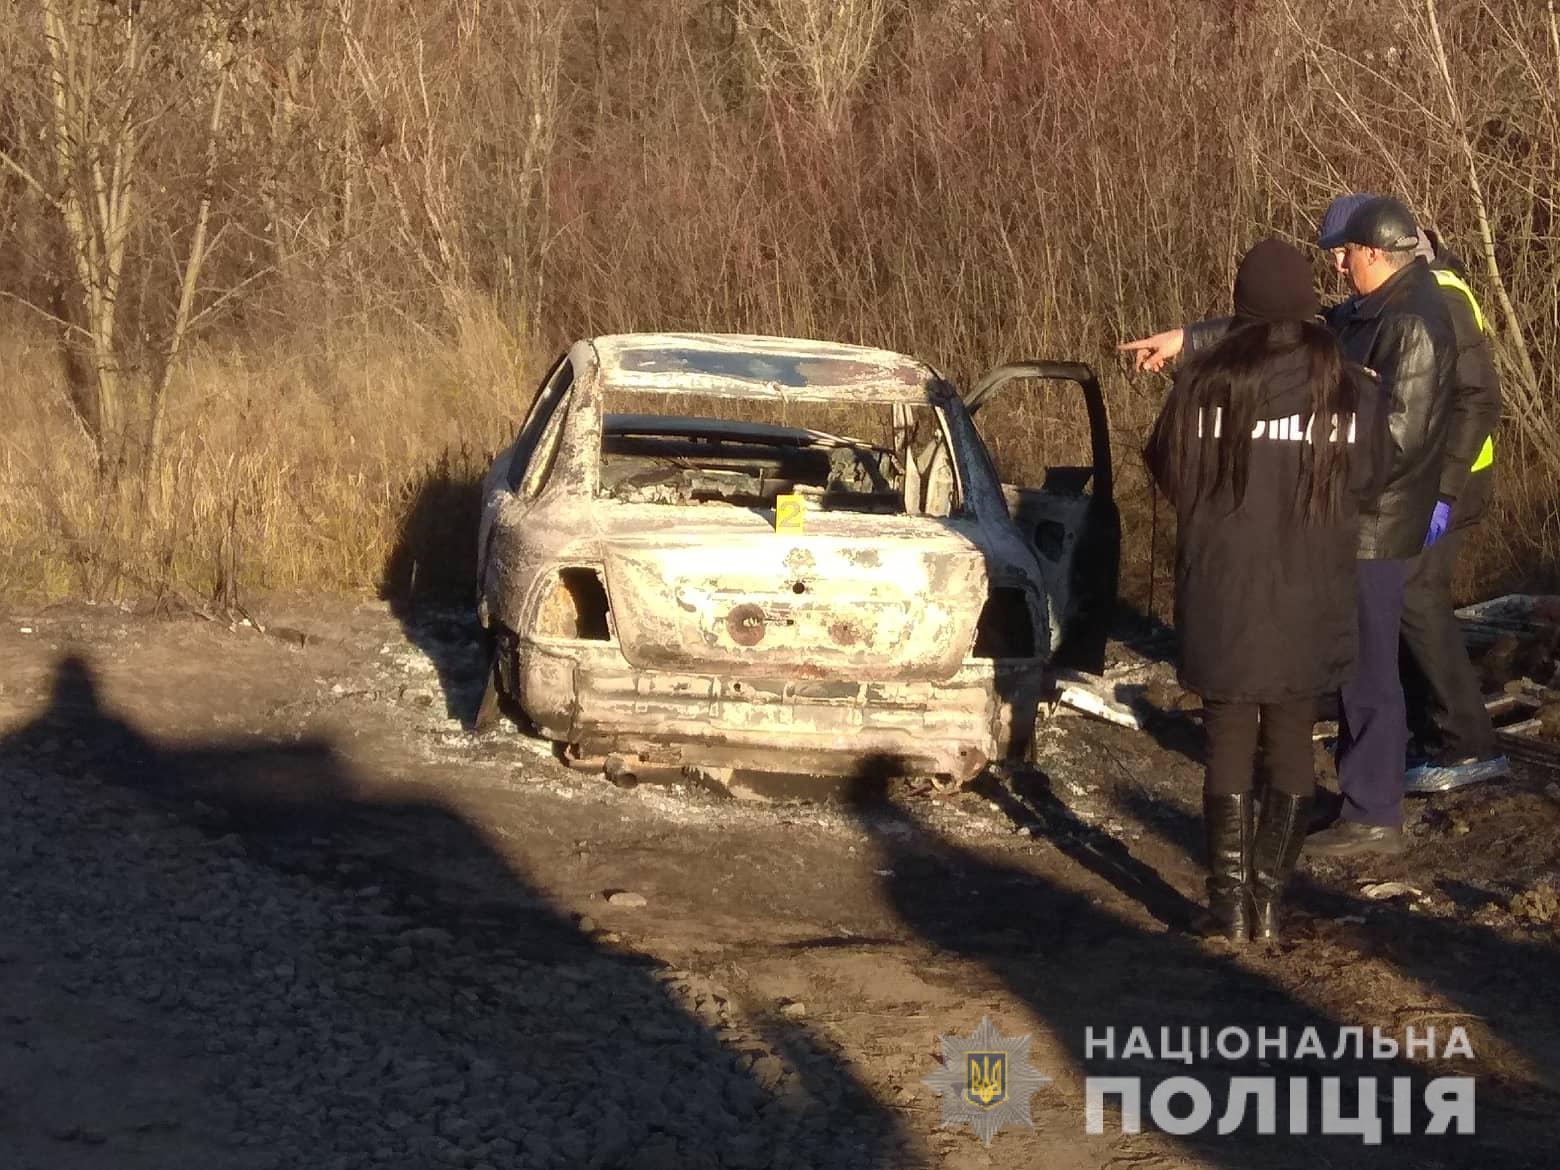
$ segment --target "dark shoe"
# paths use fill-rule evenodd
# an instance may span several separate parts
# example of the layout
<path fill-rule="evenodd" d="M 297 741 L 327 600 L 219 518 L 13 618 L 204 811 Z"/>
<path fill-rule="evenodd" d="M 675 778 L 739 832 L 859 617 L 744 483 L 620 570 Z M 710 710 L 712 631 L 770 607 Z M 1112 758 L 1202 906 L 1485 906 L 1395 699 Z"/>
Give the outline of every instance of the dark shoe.
<path fill-rule="evenodd" d="M 1209 876 L 1207 880 L 1208 906 L 1206 920 L 1199 924 L 1199 934 L 1239 942 L 1249 939 L 1252 913 L 1250 888 L 1253 826 L 1251 793 L 1234 794 L 1204 794 L 1203 806 Z"/>
<path fill-rule="evenodd" d="M 1308 855 L 1332 858 L 1340 858 L 1376 854 L 1400 854 L 1406 849 L 1406 840 L 1400 827 L 1371 825 L 1353 821 L 1340 819 L 1329 828 L 1313 834 L 1304 841 L 1304 850 Z"/>
<path fill-rule="evenodd" d="M 1308 830 L 1313 799 L 1270 790 L 1262 804 L 1253 842 L 1252 877 L 1253 917 L 1251 935 L 1254 940 L 1272 940 L 1278 938 L 1279 910 L 1283 892 L 1292 875 Z"/>
<path fill-rule="evenodd" d="M 1501 778 L 1509 774 L 1509 762 L 1503 754 L 1487 756 L 1432 756 L 1409 768 L 1406 773 L 1404 790 L 1406 795 L 1428 795 L 1445 792 L 1486 781 Z"/>

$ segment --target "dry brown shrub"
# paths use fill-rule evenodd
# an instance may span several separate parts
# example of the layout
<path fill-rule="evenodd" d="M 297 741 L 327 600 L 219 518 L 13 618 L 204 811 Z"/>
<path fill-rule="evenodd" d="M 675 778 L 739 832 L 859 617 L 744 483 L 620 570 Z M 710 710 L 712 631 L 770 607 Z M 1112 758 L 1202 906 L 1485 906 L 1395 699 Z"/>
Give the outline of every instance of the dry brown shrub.
<path fill-rule="evenodd" d="M 550 359 L 572 337 L 631 328 L 756 331 L 866 342 L 915 353 L 964 384 L 995 363 L 1033 357 L 1083 358 L 1100 369 L 1109 398 L 1127 527 L 1128 595 L 1147 599 L 1151 498 L 1135 454 L 1166 384 L 1127 372 L 1113 346 L 1142 331 L 1221 310 L 1240 251 L 1269 232 L 1308 242 L 1323 205 L 1343 189 L 1394 190 L 1442 228 L 1466 258 L 1494 329 L 1509 390 L 1498 507 L 1464 567 L 1466 591 L 1539 583 L 1560 565 L 1555 392 L 1560 290 L 1553 221 L 1560 161 L 1560 41 L 1550 0 L 1332 2 L 1186 0 L 858 0 L 849 37 L 808 40 L 810 0 L 441 0 L 267 1 L 234 7 L 224 141 L 209 211 L 212 248 L 192 309 L 200 317 L 169 372 L 163 457 L 145 478 L 143 507 L 105 493 L 72 415 L 58 335 L 35 310 L 6 319 L 0 455 L 0 545 L 12 587 L 229 598 L 251 588 L 374 588 L 403 574 L 408 546 L 430 579 L 459 590 L 460 543 L 430 544 L 427 507 L 460 509 L 485 455 L 502 444 Z M 176 136 L 148 142 L 138 194 L 151 217 L 126 260 L 148 275 L 122 309 L 135 323 L 119 356 L 131 376 L 150 369 L 139 322 L 168 323 L 200 203 L 188 185 L 207 162 Z M 67 283 L 51 204 L 13 176 L 0 182 L 0 293 L 56 316 Z M 1003 406 L 997 456 L 1020 479 L 1084 449 L 1080 415 L 1063 398 L 1034 392 Z M 40 128 L 34 108 L 0 101 L 0 149 L 15 150 Z M 17 76 L 39 47 L 9 26 L 0 35 L 0 67 Z"/>

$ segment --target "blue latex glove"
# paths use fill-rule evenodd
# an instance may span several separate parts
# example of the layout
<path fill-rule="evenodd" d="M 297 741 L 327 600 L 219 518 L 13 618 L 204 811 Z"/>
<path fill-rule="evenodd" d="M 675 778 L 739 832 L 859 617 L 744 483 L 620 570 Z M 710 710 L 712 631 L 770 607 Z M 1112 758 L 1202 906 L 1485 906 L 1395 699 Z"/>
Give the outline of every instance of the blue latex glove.
<path fill-rule="evenodd" d="M 1440 499 L 1435 505 L 1433 510 L 1424 544 L 1424 548 L 1429 548 L 1444 535 L 1448 528 L 1451 516 L 1451 503 Z"/>

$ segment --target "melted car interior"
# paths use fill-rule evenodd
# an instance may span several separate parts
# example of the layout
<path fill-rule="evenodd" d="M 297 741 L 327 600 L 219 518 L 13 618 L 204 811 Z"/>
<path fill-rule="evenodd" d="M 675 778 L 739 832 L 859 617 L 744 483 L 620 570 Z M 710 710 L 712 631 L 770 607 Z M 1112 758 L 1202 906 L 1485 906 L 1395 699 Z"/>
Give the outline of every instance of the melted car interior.
<path fill-rule="evenodd" d="M 776 404 L 746 399 L 728 400 L 683 394 L 651 395 L 609 394 L 602 430 L 599 493 L 609 498 L 636 503 L 772 508 L 778 495 L 796 494 L 823 511 L 946 516 L 959 510 L 958 484 L 942 426 L 933 407 L 901 404 L 810 402 Z M 677 413 L 644 413 L 645 405 Z M 634 406 L 634 413 L 613 409 Z"/>

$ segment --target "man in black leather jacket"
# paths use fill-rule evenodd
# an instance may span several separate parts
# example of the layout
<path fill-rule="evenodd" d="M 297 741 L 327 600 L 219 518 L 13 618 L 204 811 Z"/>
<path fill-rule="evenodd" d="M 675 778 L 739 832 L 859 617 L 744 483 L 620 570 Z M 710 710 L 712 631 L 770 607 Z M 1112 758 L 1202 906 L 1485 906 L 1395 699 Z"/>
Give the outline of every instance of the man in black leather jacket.
<path fill-rule="evenodd" d="M 1344 690 L 1337 766 L 1344 805 L 1339 823 L 1307 841 L 1311 853 L 1338 856 L 1401 849 L 1403 767 L 1408 741 L 1406 707 L 1397 658 L 1406 582 L 1425 544 L 1438 499 L 1456 392 L 1457 337 L 1440 288 L 1423 257 L 1415 255 L 1420 235 L 1411 213 L 1394 198 L 1367 200 L 1350 217 L 1337 238 L 1320 240 L 1323 247 L 1343 247 L 1342 267 L 1358 295 L 1329 311 L 1328 321 L 1348 357 L 1375 370 L 1391 400 L 1389 423 L 1394 451 L 1391 471 L 1379 498 L 1361 520 L 1357 567 L 1361 648 L 1358 675 Z"/>
<path fill-rule="evenodd" d="M 1459 261 L 1441 245 L 1434 233 L 1421 228 L 1417 253 L 1426 259 L 1453 324 L 1457 342 L 1456 391 L 1436 502 L 1422 553 L 1415 560 L 1404 591 L 1402 642 L 1408 658 L 1403 664 L 1411 739 L 1421 746 L 1405 777 L 1405 791 L 1413 796 L 1434 793 L 1501 776 L 1507 772 L 1454 609 L 1452 578 L 1462 537 L 1478 520 L 1489 503 L 1494 460 L 1494 433 L 1502 413 L 1500 384 L 1482 310 Z M 1355 193 L 1334 198 L 1322 217 L 1317 244 L 1331 252 L 1337 272 L 1344 273 L 1342 233 L 1353 212 L 1376 196 Z"/>
<path fill-rule="evenodd" d="M 1371 515 L 1361 522 L 1360 559 L 1409 559 L 1421 550 L 1438 495 L 1446 441 L 1451 426 L 1457 343 L 1454 328 L 1439 288 L 1424 259 L 1415 255 L 1419 233 L 1409 212 L 1398 201 L 1384 198 L 1371 201 L 1355 212 L 1343 230 L 1344 268 L 1358 295 L 1330 309 L 1325 316 L 1348 358 L 1375 371 L 1394 400 L 1390 424 L 1395 446 L 1394 467 Z"/>

